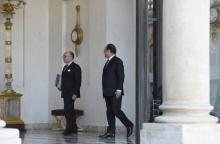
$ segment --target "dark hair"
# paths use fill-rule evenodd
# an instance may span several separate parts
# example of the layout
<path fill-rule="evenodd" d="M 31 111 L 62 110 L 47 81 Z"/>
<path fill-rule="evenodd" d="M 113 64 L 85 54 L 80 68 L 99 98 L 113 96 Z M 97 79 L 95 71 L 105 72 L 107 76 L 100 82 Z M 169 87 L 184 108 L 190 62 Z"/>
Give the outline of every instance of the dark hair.
<path fill-rule="evenodd" d="M 105 49 L 106 50 L 110 50 L 111 53 L 116 54 L 116 50 L 117 52 L 115 45 L 113 44 L 108 44 Z"/>
<path fill-rule="evenodd" d="M 74 52 L 70 51 L 69 52 L 73 59 L 74 59 L 75 55 L 74 56 Z"/>

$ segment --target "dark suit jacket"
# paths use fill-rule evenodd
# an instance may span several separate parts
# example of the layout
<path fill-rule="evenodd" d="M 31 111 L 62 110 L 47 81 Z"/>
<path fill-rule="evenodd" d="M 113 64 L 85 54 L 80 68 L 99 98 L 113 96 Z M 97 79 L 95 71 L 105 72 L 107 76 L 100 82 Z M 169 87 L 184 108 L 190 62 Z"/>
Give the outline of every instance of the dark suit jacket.
<path fill-rule="evenodd" d="M 77 97 L 80 97 L 81 78 L 81 70 L 80 66 L 73 62 L 73 63 L 70 64 L 66 69 L 67 70 L 63 70 L 62 75 L 61 93 L 61 97 L 64 98 L 72 98 L 73 94 L 77 95 Z"/>
<path fill-rule="evenodd" d="M 110 62 L 106 65 L 108 66 L 104 66 L 103 71 L 102 80 L 103 96 L 106 97 L 114 96 L 117 89 L 120 90 L 122 90 L 122 95 L 124 95 L 123 85 L 124 81 L 124 76 L 125 78 L 124 72 L 124 68 L 123 63 L 121 59 L 115 56 L 109 61 Z"/>

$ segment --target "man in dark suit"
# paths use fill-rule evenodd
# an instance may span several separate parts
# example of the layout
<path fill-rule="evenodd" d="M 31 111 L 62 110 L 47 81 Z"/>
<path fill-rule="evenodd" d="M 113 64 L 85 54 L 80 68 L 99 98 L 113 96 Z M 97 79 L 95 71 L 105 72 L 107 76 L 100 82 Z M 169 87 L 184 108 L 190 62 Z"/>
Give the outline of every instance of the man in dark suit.
<path fill-rule="evenodd" d="M 115 116 L 124 124 L 127 129 L 127 137 L 131 136 L 133 131 L 133 123 L 129 120 L 121 109 L 122 99 L 122 97 L 124 94 L 123 86 L 125 74 L 124 76 L 124 68 L 122 60 L 120 58 L 116 57 L 116 47 L 112 44 L 108 44 L 104 50 L 104 54 L 107 59 L 107 61 L 104 67 L 103 72 L 102 81 L 103 95 L 106 102 L 107 112 L 106 112 L 108 124 L 107 132 L 103 135 L 100 135 L 101 138 L 115 137 L 115 122 L 116 124 Z"/>
<path fill-rule="evenodd" d="M 73 133 L 77 133 L 76 116 L 75 117 L 74 107 L 74 103 L 77 98 L 80 98 L 81 77 L 81 70 L 80 66 L 75 63 L 74 62 L 74 54 L 72 51 L 68 51 L 64 53 L 63 58 L 65 65 L 62 72 L 61 93 L 61 97 L 63 98 L 64 102 L 64 113 L 66 120 L 66 128 L 63 134 L 66 135 L 70 135 Z"/>

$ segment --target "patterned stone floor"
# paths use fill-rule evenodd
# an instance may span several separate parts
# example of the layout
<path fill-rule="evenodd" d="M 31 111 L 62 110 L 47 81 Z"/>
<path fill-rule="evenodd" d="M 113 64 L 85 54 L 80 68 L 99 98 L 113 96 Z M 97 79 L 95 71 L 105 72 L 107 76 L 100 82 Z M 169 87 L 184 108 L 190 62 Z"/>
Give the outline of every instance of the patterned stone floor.
<path fill-rule="evenodd" d="M 67 136 L 63 136 L 61 131 L 54 131 L 46 130 L 43 130 L 39 131 L 28 131 L 24 134 L 22 134 L 22 144 L 135 144 L 135 140 L 134 136 L 128 139 L 125 136 L 125 134 L 117 134 L 116 138 L 114 139 L 99 139 L 98 137 L 99 133 L 79 133 L 76 135 Z"/>

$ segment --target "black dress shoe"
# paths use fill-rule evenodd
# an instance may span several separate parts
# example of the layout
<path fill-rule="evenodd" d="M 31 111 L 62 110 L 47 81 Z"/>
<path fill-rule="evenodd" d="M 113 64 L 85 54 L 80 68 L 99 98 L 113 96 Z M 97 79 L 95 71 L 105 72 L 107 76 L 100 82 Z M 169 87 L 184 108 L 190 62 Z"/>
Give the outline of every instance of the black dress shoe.
<path fill-rule="evenodd" d="M 104 134 L 99 136 L 99 138 L 115 138 L 115 134 L 113 133 L 107 132 Z"/>
<path fill-rule="evenodd" d="M 127 137 L 130 137 L 132 135 L 133 131 L 133 125 L 128 127 L 127 128 Z"/>
<path fill-rule="evenodd" d="M 72 134 L 76 134 L 78 132 L 76 131 L 64 131 L 62 134 L 65 136 L 72 135 Z"/>

